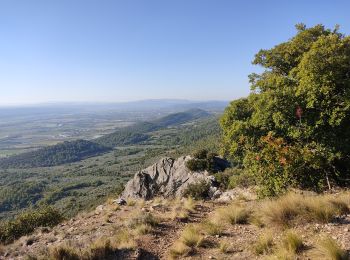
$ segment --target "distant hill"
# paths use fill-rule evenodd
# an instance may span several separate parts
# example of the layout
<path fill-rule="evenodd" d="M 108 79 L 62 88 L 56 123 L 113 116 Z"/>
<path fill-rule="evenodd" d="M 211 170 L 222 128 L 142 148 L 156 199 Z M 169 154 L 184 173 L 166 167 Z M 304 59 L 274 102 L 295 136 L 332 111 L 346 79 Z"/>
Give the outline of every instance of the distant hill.
<path fill-rule="evenodd" d="M 125 145 L 136 144 L 146 140 L 150 137 L 147 133 L 169 127 L 179 126 L 179 125 L 199 119 L 208 117 L 212 114 L 200 109 L 191 109 L 186 111 L 172 114 L 150 122 L 142 122 L 128 127 L 122 128 L 113 133 L 106 135 L 94 140 L 96 142 L 107 147 L 112 147 L 120 145 Z"/>
<path fill-rule="evenodd" d="M 138 144 L 149 139 L 149 133 L 158 130 L 169 127 L 174 127 L 202 118 L 208 117 L 212 114 L 200 109 L 189 109 L 191 110 L 172 114 L 150 122 L 141 122 L 131 126 L 121 128 L 114 132 L 91 141 L 81 140 L 72 141 L 60 143 L 56 145 L 50 146 L 33 151 L 0 159 L 0 168 L 22 168 L 45 167 L 54 166 L 79 161 L 88 157 L 95 156 L 108 151 L 116 146 L 131 145 Z"/>
<path fill-rule="evenodd" d="M 77 161 L 93 156 L 100 154 L 109 150 L 110 149 L 101 145 L 90 141 L 82 140 L 77 140 L 75 141 L 68 141 L 51 146 L 45 147 L 35 151 L 28 152 L 21 154 L 8 157 L 0 160 L 0 168 L 22 168 L 41 167 L 45 167 L 58 165 Z"/>

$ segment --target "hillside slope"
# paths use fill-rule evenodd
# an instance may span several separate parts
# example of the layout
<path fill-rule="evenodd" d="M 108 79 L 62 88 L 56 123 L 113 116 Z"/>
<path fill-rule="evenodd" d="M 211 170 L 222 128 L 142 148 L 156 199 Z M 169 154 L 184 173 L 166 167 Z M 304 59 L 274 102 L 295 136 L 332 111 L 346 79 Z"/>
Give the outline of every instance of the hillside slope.
<path fill-rule="evenodd" d="M 242 194 L 238 194 L 230 204 L 213 201 L 194 201 L 190 199 L 172 200 L 157 199 L 150 201 L 129 201 L 128 205 L 120 206 L 111 201 L 97 207 L 95 211 L 81 214 L 52 228 L 40 228 L 32 235 L 23 237 L 15 242 L 0 249 L 0 259 L 51 259 L 55 260 L 70 259 L 190 259 L 309 259 L 348 259 L 348 252 L 350 248 L 350 214 L 324 221 L 317 220 L 316 215 L 307 222 L 294 222 L 289 228 L 279 226 L 271 221 L 281 219 L 277 213 L 281 206 L 276 208 L 283 199 L 293 202 L 307 203 L 310 199 L 325 202 L 326 196 L 298 196 L 286 197 L 268 202 L 243 198 Z M 328 199 L 339 202 L 341 197 L 334 195 Z M 260 224 L 252 220 L 259 217 Z M 268 210 L 272 202 L 272 210 Z M 288 205 L 283 205 L 286 210 Z"/>

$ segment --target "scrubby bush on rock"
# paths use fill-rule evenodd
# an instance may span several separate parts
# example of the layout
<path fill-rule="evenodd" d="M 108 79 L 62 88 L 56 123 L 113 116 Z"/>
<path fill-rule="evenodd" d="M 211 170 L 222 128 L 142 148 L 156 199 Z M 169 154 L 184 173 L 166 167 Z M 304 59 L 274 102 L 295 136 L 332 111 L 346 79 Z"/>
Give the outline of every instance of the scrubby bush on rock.
<path fill-rule="evenodd" d="M 186 162 L 186 166 L 189 170 L 194 171 L 205 171 L 205 170 L 211 173 L 215 173 L 218 172 L 225 170 L 228 166 L 228 162 L 216 156 L 218 156 L 218 155 L 214 153 L 209 152 L 204 149 L 202 149 L 197 151 L 193 154 L 193 158 L 189 160 Z"/>

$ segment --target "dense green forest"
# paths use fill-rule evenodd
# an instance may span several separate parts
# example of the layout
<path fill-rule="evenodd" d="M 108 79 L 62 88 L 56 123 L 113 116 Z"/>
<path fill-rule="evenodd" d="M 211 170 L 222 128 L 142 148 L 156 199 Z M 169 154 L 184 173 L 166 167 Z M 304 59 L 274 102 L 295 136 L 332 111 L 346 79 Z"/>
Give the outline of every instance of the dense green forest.
<path fill-rule="evenodd" d="M 93 140 L 94 141 L 79 140 L 66 142 L 17 155 L 6 158 L 0 159 L 0 168 L 4 169 L 9 168 L 20 168 L 45 167 L 54 166 L 79 161 L 89 157 L 96 156 L 109 151 L 116 146 L 135 145 L 146 142 L 151 137 L 150 132 L 170 127 L 178 126 L 185 123 L 198 119 L 210 116 L 208 112 L 198 109 L 193 109 L 186 111 L 172 114 L 150 122 L 141 122 L 131 126 L 121 128 L 112 133 Z"/>

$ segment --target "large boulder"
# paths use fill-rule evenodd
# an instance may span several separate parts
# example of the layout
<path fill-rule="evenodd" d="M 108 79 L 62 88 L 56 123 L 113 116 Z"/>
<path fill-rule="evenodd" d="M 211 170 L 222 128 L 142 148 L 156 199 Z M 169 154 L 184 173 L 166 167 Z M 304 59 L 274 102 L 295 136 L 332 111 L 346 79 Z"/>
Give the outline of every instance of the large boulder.
<path fill-rule="evenodd" d="M 211 184 L 211 193 L 217 196 L 215 184 L 215 178 L 206 171 L 198 172 L 191 172 L 186 166 L 186 162 L 192 158 L 190 156 L 186 156 L 175 159 L 168 157 L 161 159 L 156 163 L 149 167 L 136 173 L 134 177 L 127 184 L 121 196 L 123 198 L 137 198 L 150 199 L 157 196 L 161 196 L 167 198 L 182 197 L 188 185 L 192 183 L 196 183 L 204 180 Z"/>

